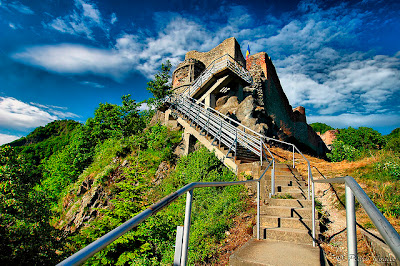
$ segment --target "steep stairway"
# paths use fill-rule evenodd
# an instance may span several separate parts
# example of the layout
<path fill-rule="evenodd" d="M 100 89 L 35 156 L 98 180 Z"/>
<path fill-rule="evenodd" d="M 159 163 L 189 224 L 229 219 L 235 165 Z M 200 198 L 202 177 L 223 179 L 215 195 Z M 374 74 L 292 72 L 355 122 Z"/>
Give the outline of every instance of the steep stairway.
<path fill-rule="evenodd" d="M 275 166 L 275 195 L 271 197 L 264 195 L 264 204 L 260 208 L 260 240 L 255 239 L 257 232 L 255 226 L 253 234 L 254 238 L 244 245 L 230 257 L 230 265 L 325 265 L 325 261 L 323 253 L 321 249 L 312 246 L 312 201 L 307 199 L 307 183 L 296 170 L 285 164 L 277 163 Z M 271 179 L 266 179 L 264 193 L 268 193 L 271 183 Z"/>

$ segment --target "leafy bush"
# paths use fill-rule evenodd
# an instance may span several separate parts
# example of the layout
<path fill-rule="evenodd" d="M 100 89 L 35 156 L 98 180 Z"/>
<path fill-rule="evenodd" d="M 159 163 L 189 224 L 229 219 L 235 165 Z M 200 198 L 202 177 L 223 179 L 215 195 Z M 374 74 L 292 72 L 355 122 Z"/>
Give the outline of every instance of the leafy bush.
<path fill-rule="evenodd" d="M 344 160 L 353 161 L 359 157 L 360 155 L 360 151 L 356 149 L 352 146 L 344 143 L 343 141 L 337 139 L 333 141 L 331 153 L 328 153 L 327 156 L 329 159 L 335 162 L 343 161 Z"/>
<path fill-rule="evenodd" d="M 315 132 L 321 132 L 319 133 L 323 134 L 327 131 L 330 130 L 334 130 L 334 128 L 324 123 L 323 123 L 315 122 L 317 123 L 313 123 L 309 125 L 314 129 Z"/>
<path fill-rule="evenodd" d="M 386 175 L 390 177 L 394 180 L 400 180 L 400 159 L 393 156 L 394 157 L 388 157 L 381 161 L 375 164 L 375 170 L 381 174 Z"/>
<path fill-rule="evenodd" d="M 197 181 L 229 181 L 236 180 L 236 176 L 227 169 L 221 163 L 214 155 L 204 148 L 180 159 L 176 166 L 175 170 L 158 185 L 154 184 L 153 179 L 158 166 L 162 160 L 164 147 L 157 145 L 150 133 L 148 141 L 149 148 L 145 150 L 135 150 L 133 155 L 129 156 L 130 166 L 124 170 L 123 178 L 117 183 L 113 189 L 115 197 L 111 201 L 110 208 L 100 210 L 101 214 L 97 220 L 83 229 L 72 239 L 72 243 L 79 245 L 75 248 L 80 248 L 116 227 L 143 210 L 148 206 L 164 196 L 170 194 L 188 183 Z M 176 227 L 183 224 L 185 208 L 185 197 L 181 196 L 178 200 L 148 219 L 100 252 L 86 263 L 91 265 L 108 264 L 123 265 L 127 264 L 144 265 L 161 265 L 171 264 L 173 260 Z M 207 263 L 217 251 L 221 241 L 232 222 L 231 218 L 245 207 L 246 190 L 241 186 L 234 186 L 223 188 L 202 188 L 194 190 L 194 201 L 192 211 L 192 220 L 189 249 L 189 264 L 197 262 Z M 156 126 L 153 132 L 159 130 L 163 131 L 165 127 Z"/>
<path fill-rule="evenodd" d="M 349 145 L 359 150 L 368 149 L 378 149 L 382 148 L 385 144 L 385 140 L 383 136 L 377 131 L 367 127 L 360 127 L 357 129 L 350 127 L 346 129 L 340 129 L 338 134 L 336 135 L 336 139 L 343 142 L 344 144 Z"/>
<path fill-rule="evenodd" d="M 387 143 L 385 147 L 386 150 L 392 151 L 398 153 L 400 153 L 400 137 L 393 137 L 395 138 L 391 138 Z"/>

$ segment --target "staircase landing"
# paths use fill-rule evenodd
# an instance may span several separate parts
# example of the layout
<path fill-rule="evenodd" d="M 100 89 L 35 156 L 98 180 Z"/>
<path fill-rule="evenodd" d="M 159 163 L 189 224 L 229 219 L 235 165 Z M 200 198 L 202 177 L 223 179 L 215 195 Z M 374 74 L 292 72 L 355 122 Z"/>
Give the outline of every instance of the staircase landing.
<path fill-rule="evenodd" d="M 314 248 L 310 245 L 301 244 L 282 241 L 278 241 L 270 239 L 258 240 L 252 239 L 244 245 L 230 257 L 229 264 L 233 266 L 268 265 L 285 265 L 289 266 L 291 265 L 295 266 L 310 265 L 326 265 L 322 250 L 319 248 Z"/>

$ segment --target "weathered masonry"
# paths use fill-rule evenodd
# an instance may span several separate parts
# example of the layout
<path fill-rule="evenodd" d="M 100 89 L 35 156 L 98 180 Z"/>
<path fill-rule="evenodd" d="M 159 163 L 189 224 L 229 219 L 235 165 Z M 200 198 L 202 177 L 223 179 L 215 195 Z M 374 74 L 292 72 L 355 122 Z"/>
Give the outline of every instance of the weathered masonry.
<path fill-rule="evenodd" d="M 285 141 L 293 143 L 303 150 L 319 156 L 324 156 L 327 149 L 324 143 L 321 139 L 307 123 L 306 119 L 305 108 L 301 106 L 294 108 L 290 105 L 280 82 L 275 68 L 269 56 L 264 52 L 256 53 L 245 60 L 241 51 L 240 46 L 234 37 L 226 40 L 208 52 L 191 51 L 186 54 L 185 59 L 173 72 L 173 90 L 175 94 L 188 96 L 209 107 L 263 135 Z"/>

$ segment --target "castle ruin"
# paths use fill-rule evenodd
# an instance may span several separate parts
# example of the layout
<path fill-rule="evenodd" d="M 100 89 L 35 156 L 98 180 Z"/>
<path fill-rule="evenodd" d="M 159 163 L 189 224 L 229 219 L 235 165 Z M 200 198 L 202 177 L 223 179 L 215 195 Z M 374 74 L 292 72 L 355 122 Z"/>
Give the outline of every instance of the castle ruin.
<path fill-rule="evenodd" d="M 320 156 L 324 156 L 327 149 L 320 137 L 307 123 L 305 109 L 301 106 L 292 108 L 283 90 L 275 68 L 268 54 L 263 52 L 252 55 L 245 61 L 239 45 L 235 38 L 231 36 L 216 47 L 207 52 L 190 51 L 186 53 L 185 60 L 177 66 L 173 73 L 172 80 L 172 89 L 175 94 L 185 94 L 201 103 L 214 109 L 263 135 L 295 144 L 304 151 Z M 228 68 L 220 68 L 221 62 L 228 63 Z"/>

